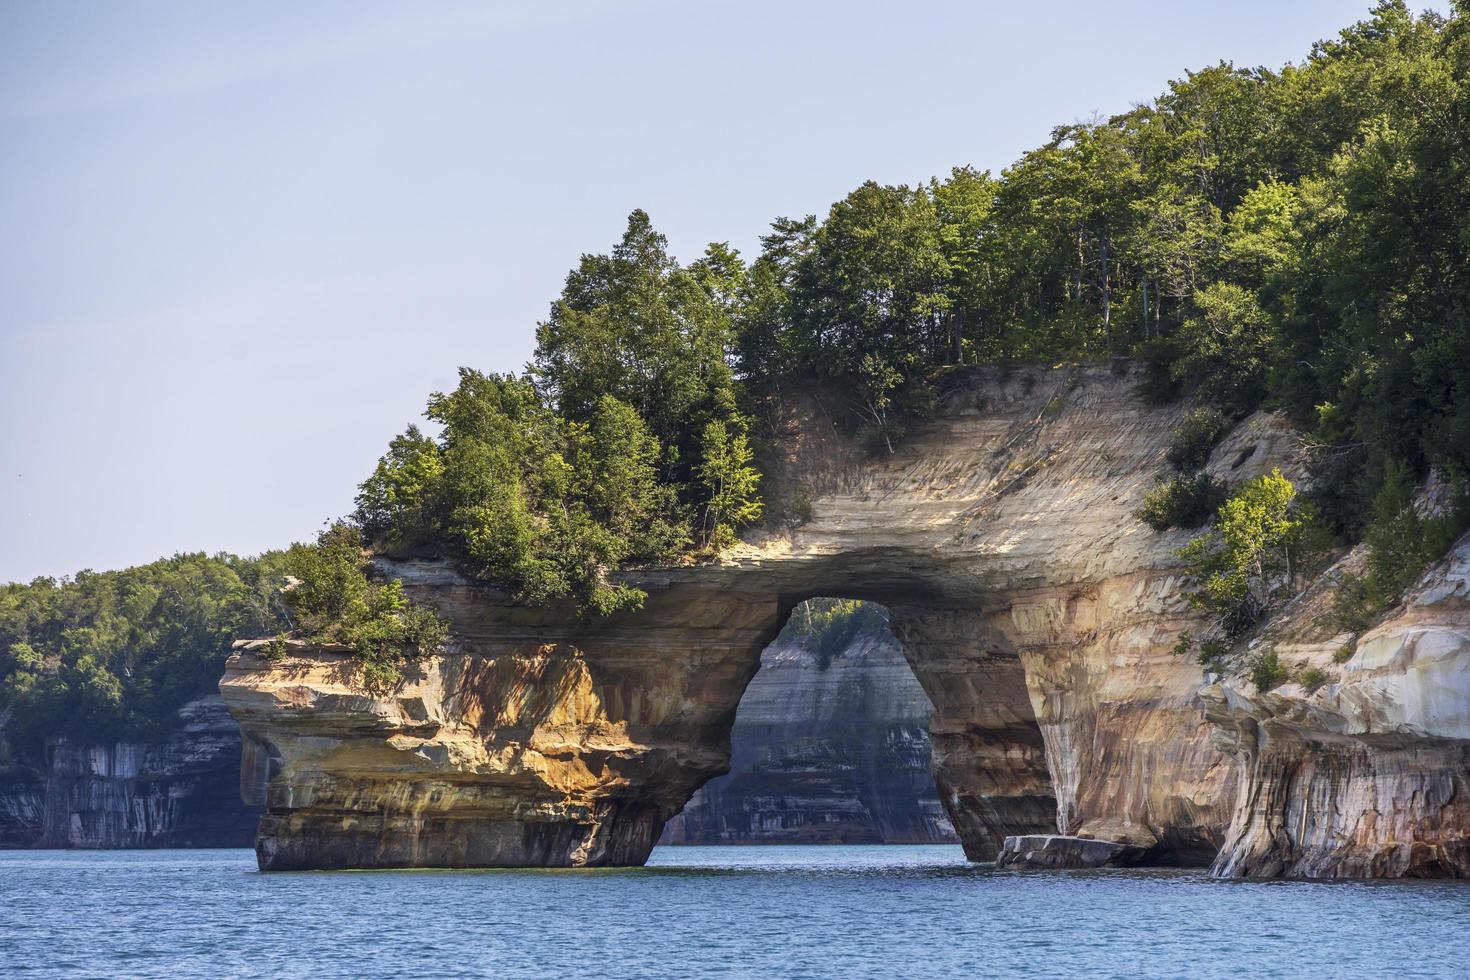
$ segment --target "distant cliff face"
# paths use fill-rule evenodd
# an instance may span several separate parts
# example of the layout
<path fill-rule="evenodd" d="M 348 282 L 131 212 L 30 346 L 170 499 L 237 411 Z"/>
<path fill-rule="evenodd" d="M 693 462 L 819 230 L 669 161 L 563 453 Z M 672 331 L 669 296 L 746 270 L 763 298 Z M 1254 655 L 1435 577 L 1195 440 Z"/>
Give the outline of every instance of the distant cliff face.
<path fill-rule="evenodd" d="M 188 703 L 179 712 L 179 725 L 166 741 L 156 744 L 117 743 L 85 747 L 59 743 L 48 747 L 48 764 L 44 770 L 16 769 L 0 775 L 0 847 L 140 848 L 145 847 L 248 847 L 255 833 L 259 812 L 242 804 L 239 791 L 240 732 L 219 697 L 211 696 Z"/>
<path fill-rule="evenodd" d="M 1467 794 L 1458 657 L 1465 647 L 1460 585 L 1434 586 L 1360 643 L 1338 690 L 1248 696 L 1238 680 L 1210 688 L 1196 663 L 1171 652 L 1181 632 L 1201 629 L 1176 552 L 1190 532 L 1153 533 L 1133 515 L 1158 477 L 1184 407 L 1148 408 L 1132 397 L 1132 380 L 1101 366 L 1045 371 L 979 372 L 947 393 L 939 417 L 893 455 L 870 459 L 845 446 L 817 412 L 795 422 L 788 464 L 773 477 L 810 495 L 810 520 L 741 544 L 717 562 L 628 573 L 649 594 L 644 608 L 590 621 L 561 606 L 526 607 L 438 562 L 383 563 L 414 598 L 435 604 L 452 624 L 454 647 L 420 665 L 391 693 L 367 694 L 343 653 L 296 645 L 278 660 L 251 644 L 232 657 L 220 689 L 245 731 L 245 785 L 265 810 L 256 847 L 262 868 L 640 864 L 670 817 L 731 764 L 731 732 L 742 696 L 793 605 L 815 595 L 880 601 L 931 705 L 932 768 L 941 802 L 972 859 L 994 859 L 1004 839 L 1056 835 L 1112 842 L 1135 863 L 1215 863 L 1219 874 L 1453 874 L 1465 868 Z M 1212 454 L 1210 474 L 1237 483 L 1279 467 L 1294 480 L 1302 476 L 1292 432 L 1278 419 L 1262 414 L 1240 424 Z M 1288 644 L 1295 602 L 1261 636 Z"/>
<path fill-rule="evenodd" d="M 661 844 L 750 843 L 951 843 L 957 839 L 938 798 L 930 768 L 928 725 L 931 705 L 891 634 L 865 634 L 828 662 L 800 642 L 777 642 L 762 652 L 760 669 L 740 702 L 732 733 L 731 773 L 706 783 L 665 827 Z"/>

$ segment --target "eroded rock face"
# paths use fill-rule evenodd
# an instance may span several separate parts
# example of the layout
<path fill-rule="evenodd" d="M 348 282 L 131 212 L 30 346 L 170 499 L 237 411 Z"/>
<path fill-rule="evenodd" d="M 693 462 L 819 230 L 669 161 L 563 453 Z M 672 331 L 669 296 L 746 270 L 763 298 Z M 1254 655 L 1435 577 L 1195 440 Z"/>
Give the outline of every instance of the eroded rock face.
<path fill-rule="evenodd" d="M 456 652 L 427 661 L 397 689 L 381 696 L 366 695 L 345 655 L 296 646 L 278 661 L 263 658 L 264 643 L 241 651 L 230 662 L 222 687 L 247 737 L 242 782 L 247 798 L 265 804 L 257 847 L 262 868 L 639 864 L 646 858 L 664 825 L 700 784 L 725 769 L 736 704 L 781 620 L 775 596 L 654 588 L 642 611 L 586 623 L 564 608 L 514 606 L 491 589 L 467 583 L 445 565 L 417 564 L 397 567 L 411 595 L 435 602 L 455 626 Z"/>
<path fill-rule="evenodd" d="M 47 765 L 40 773 L 20 768 L 0 778 L 0 847 L 115 848 L 166 847 L 247 847 L 255 833 L 259 812 L 243 805 L 236 788 L 242 736 L 220 698 L 212 695 L 183 705 L 175 730 L 162 742 L 78 746 L 60 742 L 47 747 Z"/>
<path fill-rule="evenodd" d="M 728 769 L 730 729 L 741 694 L 792 605 L 812 596 L 860 597 L 887 605 L 904 654 L 934 706 L 931 734 L 938 792 L 971 858 L 993 859 L 1006 836 L 1054 833 L 1094 836 L 1145 849 L 1157 861 L 1207 859 L 1224 840 L 1238 769 L 1212 746 L 1196 693 L 1200 668 L 1169 653 L 1179 632 L 1200 625 L 1182 599 L 1175 552 L 1187 533 L 1154 534 L 1132 515 L 1157 477 L 1182 408 L 1147 408 L 1131 396 L 1129 379 L 1101 366 L 1015 373 L 981 372 L 948 394 L 939 418 L 890 457 L 862 458 L 812 416 L 804 420 L 777 481 L 802 484 L 812 500 L 810 521 L 745 542 L 716 563 L 629 574 L 650 596 L 643 610 L 585 623 L 560 608 L 524 608 L 436 563 L 385 564 L 414 597 L 437 605 L 452 624 L 455 645 L 384 696 L 365 695 L 342 655 L 297 647 L 273 663 L 258 643 L 234 656 L 220 688 L 247 735 L 246 788 L 266 806 L 257 847 L 265 868 L 366 866 L 638 863 L 697 787 Z M 1216 452 L 1211 470 L 1239 481 L 1291 462 L 1291 436 L 1280 422 L 1264 415 L 1242 425 Z"/>
<path fill-rule="evenodd" d="M 957 839 L 937 796 L 931 770 L 928 730 L 931 707 L 895 640 L 886 630 L 863 634 L 826 662 L 809 645 L 779 640 L 762 652 L 760 669 L 741 700 L 732 735 L 731 773 L 706 783 L 666 826 L 660 844 L 767 843 L 952 843 Z"/>
<path fill-rule="evenodd" d="M 1313 692 L 1293 683 L 1262 694 L 1228 681 L 1202 691 L 1209 718 L 1218 728 L 1220 745 L 1239 759 L 1243 779 L 1239 804 L 1214 870 L 1218 875 L 1326 877 L 1470 877 L 1470 539 L 1468 535 L 1412 589 L 1399 608 L 1357 640 L 1355 653 L 1339 663 L 1351 635 L 1334 635 L 1323 614 L 1338 574 L 1359 569 L 1362 555 L 1351 555 L 1265 629 L 1257 646 L 1273 646 L 1290 665 L 1323 669 L 1331 681 Z"/>

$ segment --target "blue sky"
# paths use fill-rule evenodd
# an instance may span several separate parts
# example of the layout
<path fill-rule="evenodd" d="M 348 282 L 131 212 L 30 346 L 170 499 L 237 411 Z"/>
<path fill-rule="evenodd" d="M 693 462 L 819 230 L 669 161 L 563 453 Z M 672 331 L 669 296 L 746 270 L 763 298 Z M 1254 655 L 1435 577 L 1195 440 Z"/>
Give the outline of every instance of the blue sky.
<path fill-rule="evenodd" d="M 599 2 L 241 3 L 0 1 L 0 581 L 135 564 L 180 550 L 255 552 L 310 537 L 325 519 L 350 510 L 353 492 L 393 434 L 417 418 L 430 391 L 451 385 L 457 365 L 514 371 L 530 356 L 534 328 L 580 253 L 608 249 L 632 208 L 644 207 L 684 259 L 724 239 L 749 254 L 772 217 L 818 213 L 864 179 L 914 183 L 963 163 L 998 170 L 1061 123 L 1119 111 L 1162 92 L 1167 79 L 1218 60 L 1278 66 L 1366 12 L 1368 0 L 1206 3 L 1056 0 L 1052 2 Z"/>

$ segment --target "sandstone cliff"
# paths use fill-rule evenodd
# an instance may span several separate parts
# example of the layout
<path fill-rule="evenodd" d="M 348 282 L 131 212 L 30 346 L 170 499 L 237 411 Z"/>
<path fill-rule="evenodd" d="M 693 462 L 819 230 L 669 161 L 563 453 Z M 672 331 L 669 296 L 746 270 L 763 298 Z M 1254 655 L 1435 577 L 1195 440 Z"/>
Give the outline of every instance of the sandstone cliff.
<path fill-rule="evenodd" d="M 957 840 L 939 801 L 931 774 L 928 723 L 931 706 L 893 637 L 884 631 L 860 635 L 828 663 L 801 641 L 780 640 L 761 653 L 760 668 L 740 702 L 732 732 L 731 772 L 704 785 L 666 826 L 660 843 L 948 843 Z"/>
<path fill-rule="evenodd" d="M 1340 575 L 1360 569 L 1362 554 L 1350 554 L 1264 628 L 1254 645 L 1273 648 L 1288 664 L 1322 669 L 1329 681 L 1311 692 L 1294 682 L 1262 694 L 1228 679 L 1201 692 L 1209 719 L 1217 726 L 1219 745 L 1239 759 L 1243 787 L 1215 872 L 1224 875 L 1328 877 L 1470 877 L 1470 536 L 1466 536 L 1409 591 L 1402 604 L 1360 637 L 1334 632 L 1325 610 Z"/>
<path fill-rule="evenodd" d="M 1179 633 L 1202 625 L 1187 605 L 1176 553 L 1188 532 L 1153 533 L 1133 516 L 1156 477 L 1183 407 L 1145 408 L 1131 395 L 1128 377 L 1091 366 L 1039 372 L 978 371 L 947 393 L 940 416 L 891 457 L 863 458 L 822 425 L 819 410 L 799 420 L 777 483 L 811 497 L 810 518 L 745 542 L 717 562 L 629 574 L 650 595 L 643 611 L 584 621 L 562 607 L 525 608 L 435 562 L 382 563 L 417 598 L 436 604 L 454 626 L 454 648 L 424 664 L 396 691 L 368 696 L 343 655 L 299 646 L 272 662 L 264 644 L 247 645 L 231 660 L 221 691 L 246 730 L 247 790 L 266 807 L 257 847 L 263 867 L 638 863 L 696 790 L 729 768 L 730 733 L 741 696 L 792 605 L 812 595 L 846 596 L 883 602 L 910 666 L 932 703 L 933 770 L 941 800 L 971 858 L 993 859 L 1007 836 L 1056 865 L 1079 861 L 1083 851 L 1125 855 L 1129 863 L 1214 863 L 1218 874 L 1382 875 L 1466 873 L 1465 547 L 1430 575 L 1398 612 L 1357 642 L 1357 651 L 1323 690 L 1247 693 L 1238 677 L 1206 687 L 1199 666 L 1171 652 Z M 1264 414 L 1242 422 L 1211 455 L 1210 473 L 1235 483 L 1278 467 L 1300 480 L 1292 432 Z M 1343 641 L 1318 625 L 1336 579 L 1330 571 L 1258 633 L 1288 659 L 1328 662 Z"/>
<path fill-rule="evenodd" d="M 810 519 L 739 546 L 718 562 L 630 574 L 650 594 L 644 610 L 586 622 L 557 607 L 527 609 L 435 562 L 383 563 L 414 596 L 437 605 L 453 625 L 455 645 L 383 697 L 364 694 L 344 656 L 300 646 L 273 662 L 262 645 L 248 646 L 231 659 L 221 690 L 245 730 L 249 799 L 265 804 L 258 845 L 262 867 L 638 863 L 697 788 L 729 768 L 729 734 L 741 695 L 791 606 L 813 595 L 872 599 L 888 606 L 906 657 L 932 703 L 933 766 L 941 800 L 972 858 L 993 859 L 1004 836 L 1063 832 L 1136 844 L 1151 861 L 1208 861 L 1225 841 L 1239 775 L 1233 761 L 1213 746 L 1199 700 L 1200 669 L 1169 653 L 1179 631 L 1200 625 L 1183 601 L 1175 551 L 1188 534 L 1152 532 L 1132 515 L 1164 467 L 1163 456 L 1184 407 L 1148 408 L 1131 396 L 1132 379 L 1103 366 L 1039 371 L 978 371 L 947 394 L 939 417 L 892 456 L 871 460 L 845 448 L 816 411 L 805 418 L 778 479 L 800 484 L 811 498 Z M 1293 462 L 1291 433 L 1264 415 L 1245 422 L 1215 451 L 1211 471 L 1238 481 Z"/>
<path fill-rule="evenodd" d="M 185 704 L 179 711 L 178 725 L 165 741 L 153 744 L 121 743 L 85 747 L 56 742 L 47 748 L 47 764 L 41 771 L 18 766 L 0 776 L 0 847 L 138 848 L 143 847 L 247 847 L 254 837 L 259 812 L 242 804 L 238 790 L 241 733 L 218 696 L 211 696 Z"/>

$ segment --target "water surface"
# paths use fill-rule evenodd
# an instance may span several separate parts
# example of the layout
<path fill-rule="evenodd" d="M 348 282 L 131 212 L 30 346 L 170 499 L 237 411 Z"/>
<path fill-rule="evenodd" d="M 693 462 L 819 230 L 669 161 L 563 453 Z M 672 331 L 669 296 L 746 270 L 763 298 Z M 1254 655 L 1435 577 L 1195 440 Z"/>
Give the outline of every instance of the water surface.
<path fill-rule="evenodd" d="M 1364 977 L 1462 977 L 1470 973 L 1470 885 L 1459 883 L 1247 883 L 1214 881 L 1196 872 L 1002 872 L 966 863 L 958 846 L 665 847 L 642 870 L 430 871 L 259 874 L 251 851 L 0 852 L 0 976 L 297 976 L 354 978 L 384 976 L 815 976 Z"/>

